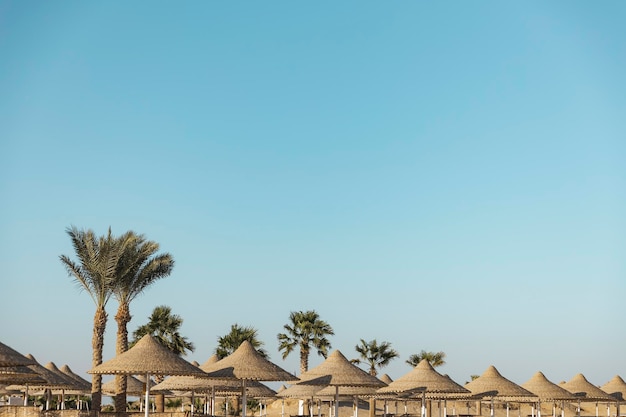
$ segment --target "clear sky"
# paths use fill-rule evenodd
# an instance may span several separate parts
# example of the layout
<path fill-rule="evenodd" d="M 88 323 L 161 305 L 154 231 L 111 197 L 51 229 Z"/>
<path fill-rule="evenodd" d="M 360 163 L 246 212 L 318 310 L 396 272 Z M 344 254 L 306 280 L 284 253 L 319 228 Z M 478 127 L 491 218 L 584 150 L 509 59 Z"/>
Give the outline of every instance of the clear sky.
<path fill-rule="evenodd" d="M 315 309 L 335 330 L 331 346 L 353 359 L 359 339 L 389 341 L 401 357 L 379 371 L 396 379 L 410 371 L 405 359 L 421 350 L 446 352 L 447 365 L 437 369 L 462 384 L 492 365 L 513 382 L 523 383 L 539 370 L 555 383 L 582 373 L 596 386 L 626 372 L 626 29 L 626 2 L 620 1 L 442 1 L 237 1 L 30 2 L 0 0 L 0 187 L 1 341 L 45 364 L 50 361 L 84 375 L 91 365 L 92 300 L 75 286 L 58 259 L 62 253 L 75 258 L 65 229 L 72 225 L 105 234 L 109 226 L 116 235 L 131 229 L 158 243 L 177 260 L 172 276 L 156 283 L 131 305 L 130 332 L 145 322 L 156 305 L 168 305 L 185 320 L 182 331 L 197 347 L 187 359 L 205 362 L 233 323 L 255 327 L 273 361 L 291 372 L 298 372 L 297 351 L 283 362 L 276 341 L 291 311 Z M 111 301 L 104 360 L 114 356 L 116 301 Z M 311 367 L 322 360 L 313 354 Z"/>

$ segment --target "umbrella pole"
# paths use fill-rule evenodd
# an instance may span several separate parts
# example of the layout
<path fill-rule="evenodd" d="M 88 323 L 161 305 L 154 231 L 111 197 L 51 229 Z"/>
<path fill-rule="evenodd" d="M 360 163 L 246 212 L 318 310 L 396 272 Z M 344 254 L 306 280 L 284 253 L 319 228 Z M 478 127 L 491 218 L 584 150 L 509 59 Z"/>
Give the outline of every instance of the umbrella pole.
<path fill-rule="evenodd" d="M 339 400 L 338 395 L 339 387 L 337 384 L 335 387 L 335 411 L 334 416 L 337 417 L 339 416 Z"/>
<path fill-rule="evenodd" d="M 242 396 L 242 417 L 246 417 L 247 405 L 246 386 L 246 380 L 244 379 L 242 379 L 242 391 L 243 389 Z"/>
<path fill-rule="evenodd" d="M 144 407 L 145 417 L 148 417 L 149 413 L 149 402 L 150 376 L 149 372 L 147 372 L 146 375 L 146 389 L 145 394 Z"/>

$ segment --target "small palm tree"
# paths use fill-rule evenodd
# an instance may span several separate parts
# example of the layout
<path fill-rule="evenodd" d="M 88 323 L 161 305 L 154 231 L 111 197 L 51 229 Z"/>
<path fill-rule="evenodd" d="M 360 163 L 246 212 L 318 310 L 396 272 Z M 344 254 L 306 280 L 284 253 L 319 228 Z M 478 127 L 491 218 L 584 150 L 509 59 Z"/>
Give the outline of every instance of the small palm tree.
<path fill-rule="evenodd" d="M 155 307 L 147 323 L 138 327 L 133 333 L 133 338 L 129 345 L 130 348 L 135 345 L 141 338 L 147 334 L 152 336 L 163 346 L 172 352 L 182 356 L 186 355 L 188 351 L 192 352 L 196 349 L 191 341 L 186 337 L 181 336 L 179 332 L 181 326 L 184 320 L 178 315 L 174 314 L 169 306 L 162 305 Z"/>
<path fill-rule="evenodd" d="M 376 339 L 368 342 L 360 338 L 360 344 L 355 347 L 356 351 L 360 354 L 360 358 L 354 359 L 350 362 L 358 364 L 363 362 L 367 363 L 369 367 L 369 374 L 373 376 L 377 376 L 377 368 L 381 368 L 388 365 L 391 360 L 399 356 L 398 352 L 391 348 L 391 344 L 388 342 L 383 342 L 379 345 Z"/>
<path fill-rule="evenodd" d="M 427 352 L 423 350 L 418 354 L 414 354 L 410 355 L 406 363 L 414 367 L 418 365 L 422 360 L 427 360 L 434 368 L 445 364 L 445 353 L 441 351 L 439 352 Z"/>
<path fill-rule="evenodd" d="M 143 235 L 137 235 L 134 231 L 130 231 L 118 238 L 119 243 L 124 249 L 118 263 L 116 277 L 113 283 L 113 293 L 119 304 L 115 319 L 118 325 L 117 334 L 116 354 L 121 354 L 128 350 L 128 331 L 127 326 L 132 317 L 130 313 L 130 303 L 148 287 L 158 280 L 170 275 L 174 265 L 174 261 L 170 253 L 158 254 L 159 243 L 147 240 Z M 117 391 L 115 398 L 115 408 L 119 413 L 126 410 L 126 377 L 119 374 L 116 378 Z"/>
<path fill-rule="evenodd" d="M 236 323 L 231 326 L 230 332 L 222 337 L 218 337 L 218 344 L 215 350 L 215 353 L 220 360 L 233 353 L 245 340 L 249 341 L 258 353 L 264 358 L 268 358 L 268 353 L 262 347 L 264 343 L 258 339 L 257 333 L 258 333 L 257 329 L 249 326 L 240 326 Z"/>
<path fill-rule="evenodd" d="M 92 341 L 92 367 L 96 367 L 102 363 L 105 330 L 108 317 L 105 307 L 112 295 L 112 283 L 116 276 L 118 263 L 124 248 L 120 246 L 119 240 L 112 236 L 110 227 L 106 236 L 97 237 L 93 230 L 81 230 L 72 225 L 66 229 L 79 262 L 74 261 L 66 255 L 61 255 L 60 260 L 65 267 L 69 276 L 74 278 L 80 289 L 86 291 L 92 298 L 96 306 L 93 322 Z M 93 374 L 91 391 L 92 403 L 92 409 L 99 411 L 101 406 L 101 398 L 102 376 L 98 374 Z"/>
<path fill-rule="evenodd" d="M 320 356 L 326 358 L 332 345 L 326 336 L 335 334 L 330 325 L 321 319 L 316 311 L 304 311 L 291 312 L 289 318 L 289 323 L 283 326 L 287 333 L 279 333 L 277 336 L 279 343 L 278 350 L 283 352 L 282 357 L 284 359 L 298 346 L 300 350 L 300 373 L 308 372 L 308 361 L 311 348 L 315 348 Z"/>

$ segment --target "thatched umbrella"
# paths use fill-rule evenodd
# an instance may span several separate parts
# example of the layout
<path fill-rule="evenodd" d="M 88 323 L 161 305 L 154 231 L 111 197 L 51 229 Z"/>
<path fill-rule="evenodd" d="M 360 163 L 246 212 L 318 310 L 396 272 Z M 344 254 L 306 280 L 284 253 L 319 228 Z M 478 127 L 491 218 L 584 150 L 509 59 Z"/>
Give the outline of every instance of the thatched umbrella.
<path fill-rule="evenodd" d="M 83 402 L 80 398 L 81 395 L 91 395 L 91 382 L 90 382 L 73 372 L 70 367 L 66 363 L 60 368 L 60 371 L 76 382 L 76 387 L 68 392 L 66 393 L 70 394 L 75 395 L 77 399 L 76 402 L 76 409 L 82 409 Z"/>
<path fill-rule="evenodd" d="M 132 376 L 128 376 L 127 383 L 127 395 L 142 397 L 145 393 L 146 389 L 146 384 L 142 381 L 137 378 Z M 115 396 L 117 390 L 116 381 L 112 380 L 107 382 L 102 385 L 102 390 L 103 394 L 111 396 Z M 156 385 L 152 379 L 150 379 L 150 390 L 154 392 L 154 386 Z"/>
<path fill-rule="evenodd" d="M 575 395 L 578 399 L 577 415 L 580 415 L 580 402 L 596 402 L 596 416 L 598 416 L 598 410 L 597 401 L 605 401 L 612 402 L 617 400 L 605 392 L 588 381 L 583 374 L 579 373 L 573 377 L 570 381 L 564 382 L 558 385 Z"/>
<path fill-rule="evenodd" d="M 67 391 L 71 392 L 75 392 L 81 388 L 81 384 L 75 379 L 64 373 L 52 362 L 48 362 L 44 367 L 50 371 L 54 373 L 65 380 L 69 385 L 65 387 L 60 388 L 61 402 L 60 401 L 61 409 L 65 409 L 65 395 Z"/>
<path fill-rule="evenodd" d="M 537 405 L 537 416 L 541 417 L 541 401 L 552 401 L 556 403 L 558 401 L 572 401 L 576 399 L 574 395 L 568 391 L 547 379 L 543 373 L 539 371 L 534 374 L 528 381 L 520 386 L 535 394 L 538 398 Z M 553 406 L 553 417 L 556 417 L 556 410 Z M 564 414 L 564 408 L 562 405 L 561 409 L 562 417 Z"/>
<path fill-rule="evenodd" d="M 282 399 L 282 407 L 281 416 L 284 416 L 284 408 L 285 398 L 296 398 L 301 399 L 306 398 L 310 398 L 312 403 L 315 396 L 317 392 L 324 388 L 322 386 L 310 385 L 303 385 L 293 384 L 277 392 L 276 396 Z M 310 410 L 310 414 L 312 417 L 312 407 Z"/>
<path fill-rule="evenodd" d="M 22 365 L 34 365 L 35 362 L 15 350 L 4 344 L 0 341 L 0 367 L 10 367 Z"/>
<path fill-rule="evenodd" d="M 157 342 L 152 336 L 148 334 L 143 337 L 130 349 L 103 363 L 87 372 L 91 374 L 106 374 L 145 375 L 146 381 L 149 381 L 151 375 L 189 375 L 204 376 L 205 374 L 202 370 L 186 361 Z M 148 417 L 149 411 L 149 385 L 145 392 L 145 416 Z"/>
<path fill-rule="evenodd" d="M 495 399 L 507 401 L 507 417 L 509 414 L 508 400 L 521 401 L 536 401 L 536 395 L 502 376 L 494 366 L 489 366 L 483 374 L 474 380 L 465 384 L 465 388 L 469 390 L 473 396 L 488 399 L 490 400 L 490 415 L 493 417 L 494 413 L 493 401 Z"/>
<path fill-rule="evenodd" d="M 619 416 L 620 414 L 620 403 L 623 402 L 626 397 L 626 383 L 618 374 L 605 384 L 600 387 L 600 389 L 616 399 L 616 415 Z"/>
<path fill-rule="evenodd" d="M 437 372 L 427 360 L 421 360 L 410 372 L 392 382 L 385 387 L 378 389 L 378 393 L 384 394 L 388 393 L 409 394 L 417 393 L 421 394 L 422 399 L 421 404 L 421 413 L 422 417 L 426 415 L 425 401 L 426 397 L 431 398 L 445 398 L 451 394 L 470 394 L 470 391 L 452 380 L 452 379 Z"/>
<path fill-rule="evenodd" d="M 0 385 L 22 384 L 29 383 L 29 384 L 44 383 L 48 382 L 41 375 L 26 366 L 20 365 L 21 366 L 4 367 L 0 367 Z M 16 391 L 15 389 L 10 391 Z"/>
<path fill-rule="evenodd" d="M 328 356 L 326 360 L 317 366 L 300 375 L 300 381 L 296 384 L 303 385 L 334 386 L 335 390 L 335 417 L 338 417 L 339 407 L 338 396 L 339 398 L 339 387 L 370 387 L 379 388 L 385 386 L 385 383 L 351 363 L 339 350 L 336 350 Z"/>
<path fill-rule="evenodd" d="M 242 417 L 246 417 L 246 381 L 294 381 L 299 379 L 293 375 L 286 371 L 262 356 L 256 351 L 250 342 L 246 340 L 231 354 L 215 363 L 208 366 L 205 370 L 208 377 L 218 379 L 236 379 L 241 381 L 242 391 Z"/>
<path fill-rule="evenodd" d="M 31 360 L 34 364 L 27 366 L 32 370 L 41 376 L 47 382 L 39 383 L 26 383 L 22 385 L 14 385 L 10 387 L 13 389 L 21 389 L 24 393 L 24 405 L 27 405 L 29 388 L 31 388 L 44 390 L 44 395 L 46 395 L 46 410 L 49 410 L 49 398 L 46 390 L 58 389 L 62 390 L 71 388 L 73 384 L 66 376 L 48 369 L 37 362 L 33 355 L 27 353 L 26 358 Z"/>

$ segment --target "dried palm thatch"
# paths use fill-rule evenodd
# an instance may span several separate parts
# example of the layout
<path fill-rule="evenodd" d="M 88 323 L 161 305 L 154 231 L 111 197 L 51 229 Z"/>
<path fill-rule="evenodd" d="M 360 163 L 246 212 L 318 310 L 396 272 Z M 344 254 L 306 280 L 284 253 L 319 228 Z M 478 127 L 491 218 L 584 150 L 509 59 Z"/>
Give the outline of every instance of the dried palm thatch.
<path fill-rule="evenodd" d="M 145 382 L 137 378 L 132 376 L 128 376 L 127 381 L 127 389 L 126 391 L 128 395 L 137 396 L 141 396 L 145 394 L 146 388 Z M 117 387 L 115 379 L 107 382 L 102 385 L 102 393 L 106 395 L 112 396 L 116 395 Z M 155 385 L 154 381 L 150 378 L 150 390 L 152 390 Z"/>
<path fill-rule="evenodd" d="M 534 394 L 542 401 L 570 400 L 575 400 L 576 398 L 573 394 L 554 383 L 548 380 L 542 372 L 536 372 L 529 380 L 520 386 Z"/>
<path fill-rule="evenodd" d="M 608 382 L 600 387 L 600 389 L 619 401 L 624 401 L 626 398 L 626 383 L 618 374 Z"/>
<path fill-rule="evenodd" d="M 570 381 L 558 384 L 560 386 L 568 391 L 578 398 L 581 402 L 592 401 L 615 401 L 616 399 L 601 389 L 592 384 L 585 378 L 583 374 L 579 373 L 573 377 Z"/>
<path fill-rule="evenodd" d="M 254 380 L 261 381 L 293 381 L 299 379 L 292 374 L 286 371 L 262 356 L 256 351 L 250 342 L 244 341 L 232 354 L 206 367 L 205 371 L 209 378 L 224 379 Z"/>
<path fill-rule="evenodd" d="M 33 384 L 46 383 L 47 381 L 43 377 L 33 370 L 26 366 L 15 366 L 13 367 L 0 367 L 0 384 L 4 385 L 17 384 Z"/>
<path fill-rule="evenodd" d="M 448 394 L 470 394 L 470 391 L 457 383 L 450 378 L 437 372 L 427 360 L 422 360 L 410 372 L 390 383 L 385 387 L 378 389 L 377 393 L 423 393 L 430 398 L 439 397 L 444 397 Z"/>
<path fill-rule="evenodd" d="M 88 371 L 88 373 L 94 374 L 160 375 L 187 375 L 206 376 L 202 370 L 186 361 L 157 342 L 150 334 L 143 336 L 132 348 L 103 363 Z"/>
<path fill-rule="evenodd" d="M 472 381 L 468 382 L 465 386 L 472 394 L 473 396 L 490 399 L 494 399 L 520 401 L 533 401 L 537 398 L 535 394 L 509 380 L 502 376 L 494 366 L 489 366 L 487 370 L 479 377 Z"/>
<path fill-rule="evenodd" d="M 311 385 L 355 387 L 362 386 L 379 388 L 385 386 L 384 382 L 362 370 L 350 362 L 346 358 L 338 349 L 330 354 L 326 360 L 317 366 L 300 375 L 300 380 L 297 384 Z"/>
<path fill-rule="evenodd" d="M 27 367 L 45 379 L 45 382 L 37 383 L 29 383 L 27 387 L 35 389 L 61 389 L 59 390 L 71 389 L 73 385 L 73 381 L 59 371 L 58 373 L 47 368 L 39 364 L 31 354 L 27 354 L 26 357 L 34 362 L 34 364 Z M 13 389 L 18 389 L 25 390 L 27 386 L 23 385 L 18 386 L 12 386 Z"/>
<path fill-rule="evenodd" d="M 320 391 L 324 387 L 313 385 L 305 385 L 293 384 L 286 388 L 278 391 L 277 396 L 283 398 L 307 398 L 314 397 L 318 391 Z"/>
<path fill-rule="evenodd" d="M 91 382 L 90 382 L 73 372 L 69 366 L 66 364 L 60 368 L 60 371 L 75 381 L 78 387 L 78 391 L 82 393 L 91 393 Z"/>
<path fill-rule="evenodd" d="M 0 342 L 0 367 L 7 367 L 24 365 L 25 366 L 29 365 L 33 365 L 36 363 L 31 360 L 25 356 L 8 346 Z"/>

